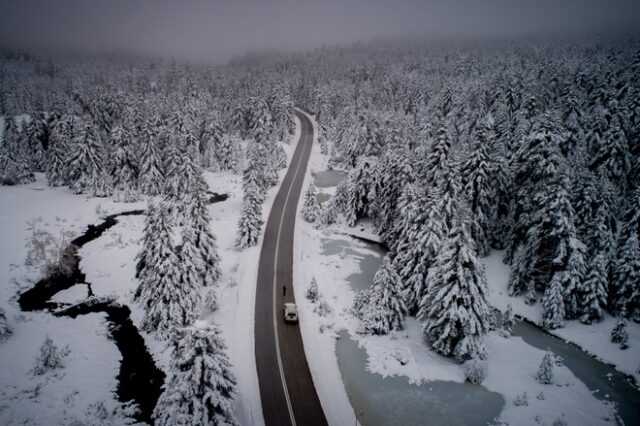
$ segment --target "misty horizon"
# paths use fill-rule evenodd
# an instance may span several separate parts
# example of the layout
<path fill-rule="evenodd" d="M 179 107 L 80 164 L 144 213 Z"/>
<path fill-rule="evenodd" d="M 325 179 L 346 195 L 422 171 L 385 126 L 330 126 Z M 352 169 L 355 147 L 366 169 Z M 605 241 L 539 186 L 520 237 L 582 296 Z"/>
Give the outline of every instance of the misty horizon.
<path fill-rule="evenodd" d="M 232 1 L 208 1 L 190 0 L 179 4 L 170 0 L 125 2 L 120 0 L 110 2 L 67 0 L 52 3 L 41 0 L 26 0 L 18 3 L 4 1 L 0 9 L 0 46 L 53 51 L 108 52 L 121 51 L 203 62 L 221 63 L 251 51 L 291 51 L 383 39 L 445 37 L 464 38 L 511 37 L 546 34 L 581 34 L 636 33 L 640 12 L 640 3 L 628 0 L 605 1 L 595 0 L 583 1 L 567 0 L 556 3 L 548 0 L 532 3 L 521 0 L 491 0 L 480 3 L 466 0 L 456 2 L 404 0 L 391 4 L 382 0 L 310 1 L 276 0 L 260 2 L 254 0 Z"/>

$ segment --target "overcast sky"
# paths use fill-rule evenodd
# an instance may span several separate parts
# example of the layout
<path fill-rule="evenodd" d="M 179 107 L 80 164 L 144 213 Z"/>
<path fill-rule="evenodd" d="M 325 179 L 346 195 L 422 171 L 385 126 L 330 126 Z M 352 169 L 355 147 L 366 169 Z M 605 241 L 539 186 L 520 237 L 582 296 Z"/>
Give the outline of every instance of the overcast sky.
<path fill-rule="evenodd" d="M 0 44 L 43 47 L 68 47 L 90 49 L 127 49 L 190 59 L 221 61 L 250 49 L 275 48 L 296 49 L 343 43 L 380 37 L 425 35 L 470 36 L 508 34 L 613 30 L 640 30 L 640 0 L 315 0 L 0 0 Z"/>

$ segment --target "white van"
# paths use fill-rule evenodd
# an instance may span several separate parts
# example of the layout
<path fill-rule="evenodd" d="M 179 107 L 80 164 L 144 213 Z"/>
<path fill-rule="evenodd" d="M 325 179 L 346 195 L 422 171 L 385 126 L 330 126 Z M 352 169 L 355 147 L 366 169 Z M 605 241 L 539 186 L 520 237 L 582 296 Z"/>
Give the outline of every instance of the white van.
<path fill-rule="evenodd" d="M 294 323 L 298 321 L 297 310 L 296 304 L 292 303 L 285 303 L 284 306 L 284 320 L 287 322 L 294 322 Z"/>

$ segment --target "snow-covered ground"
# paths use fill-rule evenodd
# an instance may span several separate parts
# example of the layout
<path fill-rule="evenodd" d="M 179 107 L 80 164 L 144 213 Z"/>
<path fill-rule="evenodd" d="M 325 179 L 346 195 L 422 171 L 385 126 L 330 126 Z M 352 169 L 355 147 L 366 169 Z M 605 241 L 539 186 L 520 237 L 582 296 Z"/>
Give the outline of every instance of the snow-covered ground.
<path fill-rule="evenodd" d="M 144 206 L 142 203 L 124 205 L 104 199 L 91 199 L 73 194 L 66 188 L 52 188 L 47 186 L 44 176 L 39 174 L 35 183 L 12 187 L 0 186 L 0 233 L 2 240 L 0 247 L 0 305 L 5 311 L 13 333 L 6 341 L 0 344 L 0 357 L 2 364 L 0 371 L 0 424 L 69 424 L 75 421 L 89 425 L 94 418 L 89 405 L 103 402 L 109 411 L 118 405 L 115 395 L 116 377 L 119 370 L 120 353 L 114 343 L 109 340 L 104 314 L 90 314 L 76 319 L 55 317 L 47 312 L 22 312 L 17 303 L 17 295 L 33 285 L 44 274 L 36 268 L 25 266 L 26 242 L 29 235 L 28 223 L 39 218 L 39 226 L 49 231 L 57 238 L 66 230 L 78 235 L 85 231 L 87 225 L 100 222 L 99 210 L 115 212 Z M 68 346 L 70 353 L 64 360 L 65 367 L 40 376 L 31 373 L 37 354 L 47 335 L 60 348 Z M 78 289 L 71 290 L 57 296 L 68 301 L 79 298 Z"/>
<path fill-rule="evenodd" d="M 464 382 L 464 373 L 460 365 L 429 350 L 423 339 L 418 321 L 408 317 L 403 331 L 384 336 L 361 336 L 357 334 L 359 322 L 350 312 L 355 292 L 348 281 L 351 275 L 360 272 L 360 261 L 367 256 L 381 257 L 365 243 L 345 235 L 343 226 L 333 226 L 326 230 L 316 230 L 299 215 L 296 226 L 294 277 L 296 299 L 299 306 L 300 324 L 309 366 L 328 420 L 333 425 L 353 424 L 354 413 L 343 385 L 335 349 L 335 341 L 338 331 L 344 329 L 367 351 L 369 371 L 383 376 L 396 375 L 405 377 L 412 383 L 440 380 Z M 489 356 L 487 377 L 483 386 L 504 396 L 505 404 L 499 420 L 512 425 L 549 424 L 560 418 L 574 425 L 609 424 L 606 419 L 610 418 L 610 407 L 593 396 L 590 390 L 565 366 L 556 367 L 554 385 L 541 385 L 534 378 L 545 352 L 531 346 L 518 337 L 505 338 L 493 331 L 486 339 Z M 306 292 L 313 277 L 317 280 L 321 298 L 331 306 L 331 312 L 323 317 L 313 311 L 318 305 L 306 299 Z M 313 150 L 305 185 L 312 181 L 312 174 L 324 170 L 325 161 L 316 144 Z M 528 406 L 518 406 L 512 401 L 524 392 L 528 394 Z M 342 249 L 335 253 L 327 253 L 327 244 L 348 246 L 348 250 Z M 362 231 L 358 224 L 356 236 L 370 236 L 367 225 Z M 327 194 L 333 193 L 332 188 L 324 188 L 320 191 Z M 497 278 L 490 269 L 490 280 Z M 491 288 L 495 290 L 496 284 L 491 282 Z"/>
<path fill-rule="evenodd" d="M 44 274 L 35 268 L 25 266 L 26 249 L 25 243 L 29 234 L 28 223 L 37 217 L 42 227 L 57 237 L 64 231 L 70 231 L 74 237 L 82 233 L 88 225 L 100 223 L 105 215 L 146 207 L 146 202 L 123 204 L 106 199 L 92 198 L 73 194 L 68 188 L 50 188 L 40 173 L 33 184 L 10 187 L 0 186 L 0 305 L 6 313 L 14 334 L 0 345 L 0 424 L 68 424 L 77 420 L 81 424 L 92 424 L 95 409 L 89 406 L 102 401 L 109 411 L 118 406 L 115 393 L 120 355 L 115 343 L 109 340 L 104 314 L 91 314 L 74 319 L 55 317 L 47 312 L 21 312 L 16 300 L 17 295 L 33 285 Z M 226 201 L 209 206 L 212 231 L 217 235 L 223 274 L 217 286 L 219 307 L 214 313 L 203 309 L 202 318 L 220 324 L 238 383 L 234 412 L 240 424 L 255 425 L 263 424 L 254 353 L 254 310 L 256 274 L 261 242 L 255 247 L 241 251 L 236 250 L 234 245 L 242 201 L 241 175 L 204 172 L 211 191 L 230 194 Z M 119 218 L 119 223 L 80 250 L 81 267 L 96 296 L 111 295 L 130 307 L 134 324 L 140 323 L 144 312 L 132 301 L 133 291 L 138 285 L 135 275 L 135 255 L 139 252 L 145 216 L 127 216 Z M 60 349 L 68 345 L 70 352 L 65 359 L 65 367 L 42 376 L 35 376 L 30 373 L 41 345 L 47 334 Z M 142 334 L 159 367 L 167 371 L 170 353 L 166 341 L 158 341 L 149 335 Z M 78 285 L 56 295 L 55 301 L 72 302 L 87 296 L 87 286 Z M 263 217 L 266 223 L 278 186 L 269 190 L 263 209 Z M 284 146 L 289 162 L 300 134 L 300 125 L 298 121 L 291 145 Z M 287 170 L 281 170 L 281 181 Z"/>

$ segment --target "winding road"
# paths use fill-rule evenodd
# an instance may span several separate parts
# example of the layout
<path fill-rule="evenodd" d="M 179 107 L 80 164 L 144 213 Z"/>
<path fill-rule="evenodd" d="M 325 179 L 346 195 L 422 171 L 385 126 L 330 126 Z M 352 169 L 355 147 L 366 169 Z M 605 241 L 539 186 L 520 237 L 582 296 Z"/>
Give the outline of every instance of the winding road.
<path fill-rule="evenodd" d="M 305 355 L 299 325 L 285 323 L 283 317 L 283 303 L 295 301 L 292 280 L 294 230 L 298 203 L 313 142 L 313 127 L 307 115 L 296 112 L 301 124 L 301 135 L 289 167 L 272 207 L 267 223 L 259 261 L 255 309 L 255 353 L 264 420 L 267 426 L 280 425 L 305 426 L 328 425 L 315 389 Z M 282 286 L 287 287 L 286 296 L 283 295 Z"/>

